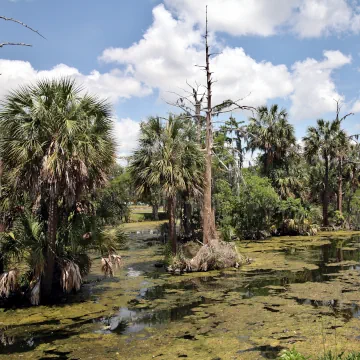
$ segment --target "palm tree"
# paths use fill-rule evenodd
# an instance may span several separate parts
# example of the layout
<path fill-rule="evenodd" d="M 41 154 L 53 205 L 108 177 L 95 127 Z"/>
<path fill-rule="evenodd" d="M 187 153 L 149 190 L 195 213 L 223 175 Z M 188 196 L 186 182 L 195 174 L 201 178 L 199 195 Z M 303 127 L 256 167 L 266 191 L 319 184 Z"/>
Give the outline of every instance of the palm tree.
<path fill-rule="evenodd" d="M 252 151 L 259 150 L 263 152 L 263 165 L 265 175 L 269 176 L 270 171 L 278 164 L 283 161 L 289 149 L 295 145 L 296 141 L 294 133 L 294 127 L 288 121 L 288 115 L 285 109 L 280 110 L 276 103 L 269 108 L 266 106 L 262 106 L 257 109 L 257 117 L 250 118 L 250 123 L 247 128 L 248 136 L 248 148 Z"/>
<path fill-rule="evenodd" d="M 180 117 L 172 117 L 171 115 L 164 125 L 160 118 L 151 118 L 145 123 L 141 123 L 141 134 L 138 148 L 133 155 L 130 166 L 135 185 L 139 194 L 150 193 L 152 188 L 162 188 L 163 197 L 167 199 L 169 222 L 169 235 L 172 246 L 172 253 L 176 254 L 177 245 L 176 238 L 176 198 L 179 193 L 191 189 L 193 194 L 198 195 L 202 192 L 204 158 L 196 139 L 196 128 L 188 121 Z"/>
<path fill-rule="evenodd" d="M 307 134 L 303 139 L 305 146 L 304 150 L 305 156 L 310 164 L 313 164 L 315 160 L 321 161 L 324 167 L 324 176 L 323 181 L 324 187 L 322 199 L 323 213 L 323 225 L 328 227 L 328 211 L 330 192 L 329 174 L 330 172 L 331 160 L 334 159 L 337 154 L 340 154 L 338 150 L 341 143 L 341 139 L 345 136 L 344 132 L 340 129 L 340 121 L 336 120 L 332 121 L 325 121 L 322 119 L 318 119 L 316 127 L 308 127 Z"/>
<path fill-rule="evenodd" d="M 61 241 L 58 237 L 58 223 L 63 215 L 63 209 L 73 207 L 83 194 L 91 192 L 106 181 L 107 174 L 115 160 L 115 145 L 112 134 L 112 123 L 110 107 L 108 103 L 90 95 L 82 93 L 82 88 L 78 87 L 73 80 L 64 78 L 57 80 L 42 80 L 33 85 L 23 87 L 9 94 L 3 103 L 0 115 L 0 131 L 2 135 L 0 153 L 4 169 L 8 176 L 10 185 L 14 192 L 28 192 L 33 203 L 42 203 L 42 216 L 46 224 L 46 260 L 41 276 L 41 297 L 45 300 L 51 295 L 56 257 L 56 248 Z"/>

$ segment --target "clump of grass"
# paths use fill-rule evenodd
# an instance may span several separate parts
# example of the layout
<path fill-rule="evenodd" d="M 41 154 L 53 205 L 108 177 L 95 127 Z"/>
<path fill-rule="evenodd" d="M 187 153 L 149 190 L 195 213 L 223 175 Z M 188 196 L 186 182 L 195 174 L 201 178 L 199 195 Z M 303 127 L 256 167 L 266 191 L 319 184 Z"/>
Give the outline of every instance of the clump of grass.
<path fill-rule="evenodd" d="M 336 354 L 338 353 L 333 353 L 329 351 L 322 356 L 316 359 L 319 360 L 360 360 L 360 353 L 354 353 L 354 352 L 346 354 L 344 353 Z M 312 359 L 310 357 L 306 357 L 298 352 L 294 347 L 293 349 L 289 350 L 285 350 L 283 351 L 278 359 L 281 360 L 308 360 Z"/>
<path fill-rule="evenodd" d="M 279 358 L 279 360 L 307 360 L 311 358 L 307 357 L 306 357 L 301 354 L 294 348 L 290 350 L 284 350 L 281 354 Z"/>
<path fill-rule="evenodd" d="M 352 353 L 354 352 L 345 355 L 344 353 L 337 354 L 330 351 L 323 356 L 318 359 L 319 360 L 360 360 L 360 353 Z"/>

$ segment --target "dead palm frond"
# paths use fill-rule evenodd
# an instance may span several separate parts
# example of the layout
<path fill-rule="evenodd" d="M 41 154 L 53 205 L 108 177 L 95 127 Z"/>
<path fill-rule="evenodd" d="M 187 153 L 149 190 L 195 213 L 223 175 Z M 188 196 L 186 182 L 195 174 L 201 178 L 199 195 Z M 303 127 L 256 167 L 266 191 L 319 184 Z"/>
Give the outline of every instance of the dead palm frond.
<path fill-rule="evenodd" d="M 62 266 L 61 277 L 61 283 L 63 290 L 65 293 L 69 293 L 74 290 L 79 291 L 82 283 L 82 279 L 79 266 L 75 263 L 72 261 L 67 261 L 63 267 Z"/>
<path fill-rule="evenodd" d="M 104 256 L 101 260 L 101 265 L 102 263 L 101 271 L 105 274 L 103 275 L 108 276 L 112 277 L 114 275 L 115 269 L 119 269 L 123 265 L 121 256 L 116 254 L 110 254 L 107 259 Z"/>
<path fill-rule="evenodd" d="M 8 298 L 10 294 L 16 291 L 18 284 L 18 275 L 19 273 L 17 269 L 13 270 L 11 270 L 2 274 L 0 278 L 0 296 L 3 297 Z"/>
<path fill-rule="evenodd" d="M 111 261 L 109 258 L 103 258 L 101 259 L 101 263 L 102 265 L 101 270 L 104 274 L 106 276 L 112 277 L 114 275 L 113 268 Z"/>

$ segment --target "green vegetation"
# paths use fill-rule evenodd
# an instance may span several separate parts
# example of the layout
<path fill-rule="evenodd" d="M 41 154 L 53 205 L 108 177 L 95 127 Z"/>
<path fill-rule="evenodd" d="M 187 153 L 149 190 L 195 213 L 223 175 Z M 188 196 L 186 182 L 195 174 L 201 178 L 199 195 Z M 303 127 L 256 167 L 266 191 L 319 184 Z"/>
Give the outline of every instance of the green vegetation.
<path fill-rule="evenodd" d="M 345 354 L 343 353 L 339 354 L 335 354 L 331 352 L 332 351 L 326 353 L 325 355 L 315 358 L 310 357 L 306 357 L 297 352 L 295 348 L 292 348 L 294 349 L 284 351 L 280 357 L 279 356 L 279 360 L 306 360 L 310 359 L 327 360 L 359 360 L 360 358 L 360 353 L 353 353 Z"/>

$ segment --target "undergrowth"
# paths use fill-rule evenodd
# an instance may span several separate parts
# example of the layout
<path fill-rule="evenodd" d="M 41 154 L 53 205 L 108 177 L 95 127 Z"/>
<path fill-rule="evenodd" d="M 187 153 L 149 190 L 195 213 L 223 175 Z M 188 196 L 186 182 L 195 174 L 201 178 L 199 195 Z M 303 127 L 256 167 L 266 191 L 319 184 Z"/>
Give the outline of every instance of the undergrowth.
<path fill-rule="evenodd" d="M 360 360 L 360 353 L 351 353 L 347 354 L 341 353 L 339 354 L 333 353 L 330 351 L 325 354 L 325 355 L 315 358 L 307 357 L 301 354 L 294 348 L 292 349 L 283 351 L 278 359 L 281 360 Z"/>

